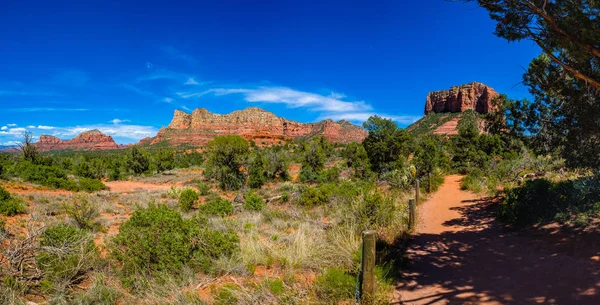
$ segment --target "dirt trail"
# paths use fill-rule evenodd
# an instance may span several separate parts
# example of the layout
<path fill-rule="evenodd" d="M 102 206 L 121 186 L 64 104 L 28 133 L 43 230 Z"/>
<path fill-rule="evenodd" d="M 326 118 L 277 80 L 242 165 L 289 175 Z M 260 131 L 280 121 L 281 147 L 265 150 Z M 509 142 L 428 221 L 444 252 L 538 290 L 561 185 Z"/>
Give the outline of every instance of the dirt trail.
<path fill-rule="evenodd" d="M 494 205 L 489 198 L 480 198 L 472 193 L 460 190 L 460 176 L 453 175 L 446 178 L 439 191 L 419 207 L 419 222 L 416 236 L 408 251 L 409 267 L 401 273 L 401 280 L 396 288 L 394 304 L 578 304 L 600 304 L 600 261 L 599 234 L 585 237 L 593 243 L 575 243 L 581 238 L 577 236 L 561 237 L 553 236 L 551 231 L 521 232 L 510 231 L 496 223 L 492 216 Z"/>

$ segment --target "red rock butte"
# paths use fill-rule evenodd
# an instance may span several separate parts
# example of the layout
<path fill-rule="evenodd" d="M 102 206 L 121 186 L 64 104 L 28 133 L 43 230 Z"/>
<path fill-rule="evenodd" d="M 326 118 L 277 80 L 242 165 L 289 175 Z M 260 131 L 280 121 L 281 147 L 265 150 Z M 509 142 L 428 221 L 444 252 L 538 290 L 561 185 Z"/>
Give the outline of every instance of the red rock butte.
<path fill-rule="evenodd" d="M 328 141 L 336 143 L 363 142 L 368 133 L 363 128 L 346 121 L 335 122 L 331 120 L 305 124 L 281 118 L 270 112 L 259 108 L 249 108 L 222 115 L 212 113 L 203 108 L 194 110 L 191 114 L 182 111 L 176 110 L 169 126 L 161 129 L 150 144 L 155 144 L 166 141 L 172 145 L 179 145 L 186 144 L 194 146 L 204 145 L 216 137 L 222 135 L 238 135 L 259 145 L 266 145 L 279 144 L 287 140 L 292 140 L 298 138 L 317 136 L 323 135 Z"/>
<path fill-rule="evenodd" d="M 484 84 L 477 82 L 472 83 L 459 86 L 454 86 L 447 90 L 434 91 L 429 93 L 426 99 L 425 114 L 426 115 L 432 112 L 437 113 L 452 113 L 463 112 L 470 109 L 482 114 L 486 114 L 493 111 L 493 107 L 492 100 L 500 95 L 492 88 Z"/>
<path fill-rule="evenodd" d="M 95 129 L 81 133 L 71 140 L 62 140 L 54 136 L 45 135 L 41 135 L 39 140 L 35 145 L 39 151 L 62 150 L 106 150 L 119 148 L 112 137 L 104 134 L 98 130 Z"/>

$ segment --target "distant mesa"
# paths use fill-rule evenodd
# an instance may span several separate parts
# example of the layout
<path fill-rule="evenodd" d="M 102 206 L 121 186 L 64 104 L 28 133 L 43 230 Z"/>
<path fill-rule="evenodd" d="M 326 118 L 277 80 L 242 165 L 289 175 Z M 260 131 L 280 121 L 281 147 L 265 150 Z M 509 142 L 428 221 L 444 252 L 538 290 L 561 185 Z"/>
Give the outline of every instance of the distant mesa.
<path fill-rule="evenodd" d="M 434 91 L 429 93 L 426 98 L 425 109 L 425 117 L 406 128 L 414 134 L 425 134 L 429 133 L 445 135 L 451 135 L 458 134 L 457 126 L 463 112 L 470 110 L 474 111 L 481 115 L 494 111 L 493 100 L 500 95 L 491 87 L 479 82 L 474 82 L 459 86 L 454 86 L 447 90 Z M 480 129 L 483 129 L 483 121 L 481 118 L 480 123 Z"/>
<path fill-rule="evenodd" d="M 39 151 L 64 150 L 106 150 L 119 148 L 112 137 L 104 134 L 95 128 L 94 130 L 84 132 L 78 135 L 74 138 L 70 140 L 62 140 L 54 136 L 46 135 L 42 135 L 35 145 Z"/>
<path fill-rule="evenodd" d="M 437 113 L 457 113 L 469 110 L 473 110 L 481 114 L 486 114 L 493 111 L 493 107 L 492 100 L 500 95 L 492 88 L 484 84 L 477 82 L 471 83 L 459 86 L 454 86 L 447 90 L 434 91 L 429 93 L 426 99 L 425 110 L 425 116 L 432 112 Z"/>
<path fill-rule="evenodd" d="M 272 113 L 262 109 L 252 107 L 242 110 L 234 111 L 228 114 L 214 114 L 203 108 L 194 110 L 191 114 L 182 111 L 176 110 L 170 124 L 165 128 L 161 128 L 157 135 L 150 143 L 151 145 L 166 142 L 172 145 L 181 145 L 202 146 L 219 135 L 238 135 L 259 145 L 268 145 L 279 144 L 285 141 L 300 138 L 308 138 L 323 135 L 329 142 L 339 143 L 362 142 L 367 135 L 367 131 L 361 127 L 346 121 L 325 120 L 317 123 L 301 123 L 281 118 Z M 142 143 L 148 143 L 150 139 L 144 139 Z"/>

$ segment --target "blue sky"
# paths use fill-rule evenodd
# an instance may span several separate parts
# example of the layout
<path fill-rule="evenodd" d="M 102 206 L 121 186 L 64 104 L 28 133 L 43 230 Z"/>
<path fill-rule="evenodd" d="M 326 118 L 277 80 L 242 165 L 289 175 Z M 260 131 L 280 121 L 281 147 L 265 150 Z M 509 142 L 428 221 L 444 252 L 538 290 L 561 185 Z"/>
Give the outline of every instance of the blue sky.
<path fill-rule="evenodd" d="M 146 136 L 153 136 L 161 126 L 167 126 L 175 109 L 187 111 L 203 107 L 219 114 L 252 106 L 264 108 L 289 119 L 310 123 L 324 118 L 347 119 L 358 124 L 374 113 L 394 119 L 400 126 L 406 126 L 422 116 L 427 92 L 478 80 L 515 99 L 528 97 L 527 89 L 519 82 L 528 62 L 540 52 L 531 42 L 509 43 L 492 35 L 495 25 L 484 10 L 473 5 L 439 0 L 404 1 L 243 1 L 31 1 L 3 0 L 0 8 L 0 144 L 15 144 L 27 128 L 33 135 L 50 134 L 66 139 L 86 130 L 97 128 L 112 136 L 120 143 L 133 143 Z"/>

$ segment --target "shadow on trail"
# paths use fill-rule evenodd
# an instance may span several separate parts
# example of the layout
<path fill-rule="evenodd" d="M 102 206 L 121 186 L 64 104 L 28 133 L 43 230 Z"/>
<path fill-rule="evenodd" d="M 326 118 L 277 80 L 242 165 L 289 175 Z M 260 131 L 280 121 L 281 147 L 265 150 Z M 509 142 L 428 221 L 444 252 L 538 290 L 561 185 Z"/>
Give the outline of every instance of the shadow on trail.
<path fill-rule="evenodd" d="M 419 290 L 424 293 L 401 295 L 402 300 L 393 304 L 594 304 L 600 304 L 600 236 L 598 232 L 572 231 L 567 235 L 556 228 L 538 228 L 522 232 L 511 231 L 497 223 L 493 217 L 495 206 L 493 198 L 485 198 L 481 200 L 463 201 L 461 206 L 452 208 L 460 212 L 461 217 L 444 222 L 444 227 L 448 227 L 448 231 L 437 234 L 420 234 L 415 237 L 407 252 L 410 258 L 409 266 L 402 273 L 398 289 L 405 291 Z"/>

